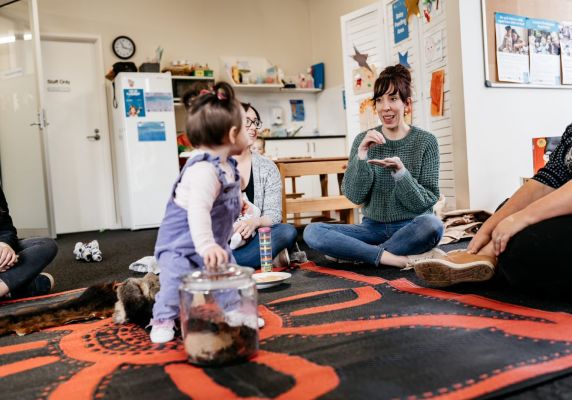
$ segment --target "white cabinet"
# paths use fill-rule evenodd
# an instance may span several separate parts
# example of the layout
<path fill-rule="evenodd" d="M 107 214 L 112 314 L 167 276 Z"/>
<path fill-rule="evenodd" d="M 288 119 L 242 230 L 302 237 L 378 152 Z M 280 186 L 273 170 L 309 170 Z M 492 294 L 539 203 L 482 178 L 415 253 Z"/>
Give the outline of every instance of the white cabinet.
<path fill-rule="evenodd" d="M 296 139 L 275 139 L 266 141 L 266 155 L 271 158 L 304 157 L 322 158 L 323 157 L 336 157 L 347 156 L 346 149 L 346 137 L 318 138 L 314 137 L 304 138 L 301 137 Z M 321 195 L 321 188 L 318 176 L 305 176 L 296 179 L 296 193 L 303 193 L 307 196 L 317 197 Z M 333 194 L 339 193 L 338 183 L 336 174 L 328 177 L 328 193 Z M 292 183 L 289 179 L 286 183 L 287 193 L 292 193 Z"/>
<path fill-rule="evenodd" d="M 322 138 L 300 138 L 294 139 L 278 139 L 266 141 L 266 155 L 271 158 L 304 157 L 333 157 L 346 156 L 346 137 Z"/>

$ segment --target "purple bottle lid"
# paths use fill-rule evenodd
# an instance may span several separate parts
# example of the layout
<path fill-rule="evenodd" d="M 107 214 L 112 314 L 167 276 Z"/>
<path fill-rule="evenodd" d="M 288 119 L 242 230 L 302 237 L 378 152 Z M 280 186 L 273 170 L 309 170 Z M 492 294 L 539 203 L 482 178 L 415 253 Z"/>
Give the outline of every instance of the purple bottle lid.
<path fill-rule="evenodd" d="M 269 233 L 271 230 L 271 228 L 269 227 L 262 227 L 258 229 L 259 233 Z"/>

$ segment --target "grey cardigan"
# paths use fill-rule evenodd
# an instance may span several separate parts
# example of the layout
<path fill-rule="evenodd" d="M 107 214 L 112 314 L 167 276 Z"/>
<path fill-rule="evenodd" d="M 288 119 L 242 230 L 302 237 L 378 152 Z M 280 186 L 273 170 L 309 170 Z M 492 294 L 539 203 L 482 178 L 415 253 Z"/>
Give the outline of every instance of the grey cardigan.
<path fill-rule="evenodd" d="M 261 210 L 261 216 L 268 216 L 273 225 L 282 222 L 282 186 L 281 177 L 278 169 L 273 161 L 256 153 L 252 153 L 252 164 L 254 192 L 253 204 Z"/>

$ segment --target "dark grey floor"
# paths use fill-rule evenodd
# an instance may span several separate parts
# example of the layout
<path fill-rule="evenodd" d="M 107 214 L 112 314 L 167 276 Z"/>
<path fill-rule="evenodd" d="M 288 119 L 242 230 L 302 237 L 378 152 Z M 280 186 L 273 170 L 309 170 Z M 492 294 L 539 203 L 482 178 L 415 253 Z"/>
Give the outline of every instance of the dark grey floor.
<path fill-rule="evenodd" d="M 133 231 L 124 230 L 80 233 L 61 235 L 57 238 L 59 249 L 57 257 L 47 269 L 56 279 L 56 292 L 85 287 L 101 282 L 116 280 L 123 280 L 127 277 L 137 275 L 128 269 L 130 263 L 148 255 L 152 255 L 157 233 L 156 229 Z M 500 278 L 486 283 L 458 285 L 447 290 L 456 292 L 476 294 L 514 304 L 546 310 L 572 312 L 572 302 L 568 299 L 553 299 L 515 291 Z M 513 400 L 554 399 L 572 399 L 572 375 L 544 383 L 507 397 Z M 87 242 L 97 238 L 103 254 L 103 261 L 99 263 L 87 263 L 75 260 L 73 249 L 76 242 L 80 241 Z M 351 266 L 356 273 L 381 276 L 386 279 L 406 278 L 418 284 L 422 284 L 411 271 L 400 271 L 394 268 L 384 268 L 365 265 Z M 328 261 L 320 254 L 309 249 L 304 243 L 300 232 L 298 242 L 302 250 L 306 251 L 309 259 L 318 265 L 341 269 L 349 269 L 347 265 L 343 266 Z M 444 246 L 445 251 L 466 247 L 467 241 L 459 244 Z"/>

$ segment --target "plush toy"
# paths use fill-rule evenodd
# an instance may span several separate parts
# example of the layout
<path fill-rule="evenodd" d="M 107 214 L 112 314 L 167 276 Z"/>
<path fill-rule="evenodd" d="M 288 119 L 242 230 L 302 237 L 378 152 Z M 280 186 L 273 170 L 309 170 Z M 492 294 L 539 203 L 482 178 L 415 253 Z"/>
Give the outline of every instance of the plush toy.
<path fill-rule="evenodd" d="M 243 194 L 243 205 L 241 213 L 237 219 L 235 223 L 243 220 L 247 220 L 256 217 L 260 217 L 261 213 L 261 210 L 248 200 L 248 198 L 244 192 Z M 232 250 L 236 249 L 244 245 L 247 240 L 242 237 L 239 232 L 235 232 L 232 236 L 230 240 L 229 245 Z M 257 232 L 252 232 L 252 238 L 256 233 Z"/>
<path fill-rule="evenodd" d="M 98 240 L 94 240 L 88 243 L 78 242 L 75 245 L 73 253 L 75 256 L 76 260 L 82 260 L 88 262 L 94 261 L 98 262 L 102 261 L 102 253 L 99 247 Z"/>

